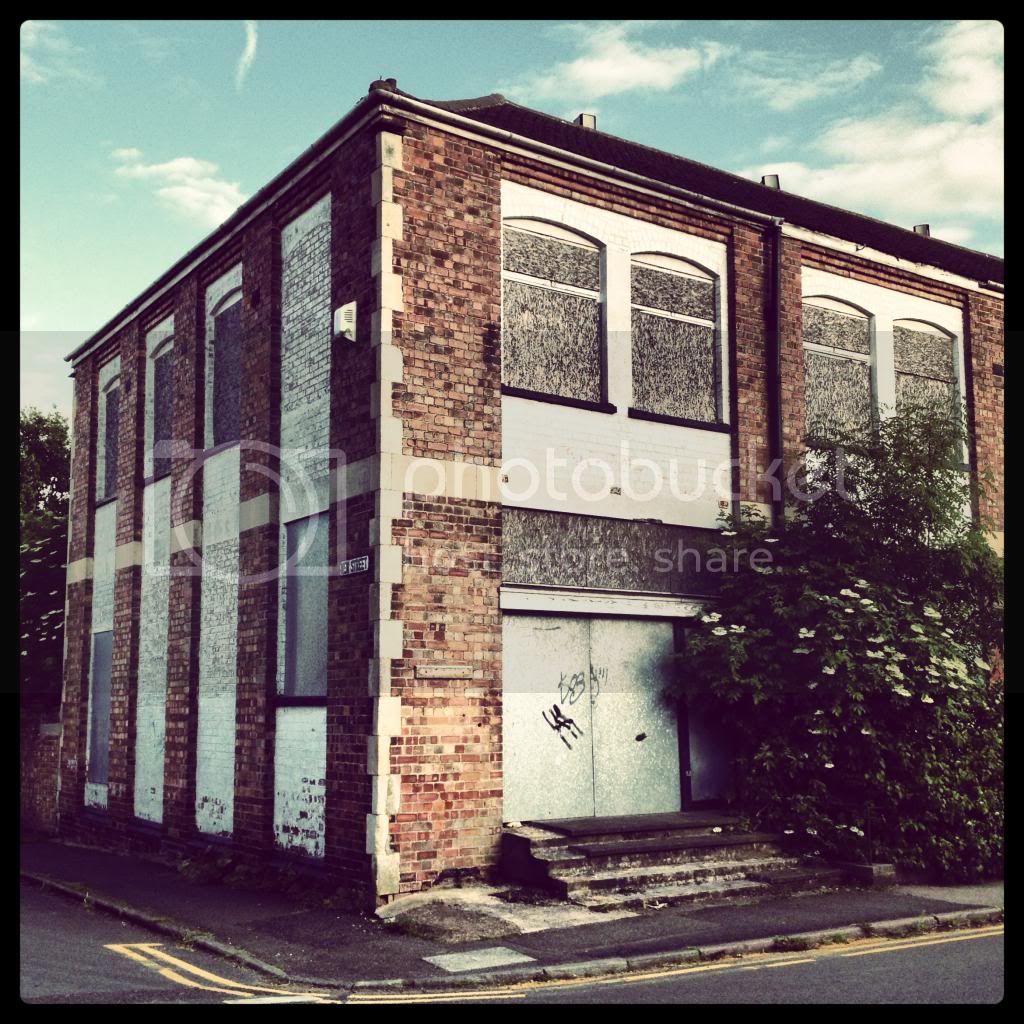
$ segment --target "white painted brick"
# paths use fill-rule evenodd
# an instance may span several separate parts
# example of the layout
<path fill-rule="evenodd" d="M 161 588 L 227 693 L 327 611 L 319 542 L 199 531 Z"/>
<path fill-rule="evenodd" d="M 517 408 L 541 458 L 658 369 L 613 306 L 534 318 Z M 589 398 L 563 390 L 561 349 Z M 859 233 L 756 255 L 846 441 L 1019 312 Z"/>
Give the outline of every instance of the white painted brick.
<path fill-rule="evenodd" d="M 204 539 L 200 629 L 196 785 L 196 818 L 199 831 L 229 836 L 233 827 L 235 744 L 235 695 L 237 680 L 239 448 L 229 448 L 208 459 L 204 466 Z"/>
<path fill-rule="evenodd" d="M 162 821 L 164 771 L 168 625 L 170 530 L 170 477 L 166 477 L 143 490 L 143 552 L 139 620 L 139 656 L 136 713 L 136 740 L 134 805 L 136 817 L 158 823 Z"/>
<path fill-rule="evenodd" d="M 325 850 L 326 736 L 326 707 L 287 707 L 277 709 L 275 737 L 275 769 L 274 831 L 276 844 L 283 849 L 297 849 L 311 856 L 323 857 Z"/>

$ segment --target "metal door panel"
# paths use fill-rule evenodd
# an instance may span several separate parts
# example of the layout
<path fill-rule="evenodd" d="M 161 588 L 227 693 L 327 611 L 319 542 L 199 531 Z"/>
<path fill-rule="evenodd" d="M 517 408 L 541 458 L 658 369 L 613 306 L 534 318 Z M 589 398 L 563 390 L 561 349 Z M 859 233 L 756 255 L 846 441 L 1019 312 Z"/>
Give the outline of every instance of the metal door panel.
<path fill-rule="evenodd" d="M 681 805 L 680 768 L 677 716 L 661 701 L 661 692 L 673 669 L 673 623 L 667 620 L 592 619 L 591 624 L 591 689 L 595 774 L 595 814 L 600 815 L 640 814 L 678 811 Z"/>
<path fill-rule="evenodd" d="M 555 616 L 505 615 L 503 627 L 503 687 L 504 821 L 518 821 L 594 815 L 592 732 L 589 693 L 589 623 L 587 619 Z"/>

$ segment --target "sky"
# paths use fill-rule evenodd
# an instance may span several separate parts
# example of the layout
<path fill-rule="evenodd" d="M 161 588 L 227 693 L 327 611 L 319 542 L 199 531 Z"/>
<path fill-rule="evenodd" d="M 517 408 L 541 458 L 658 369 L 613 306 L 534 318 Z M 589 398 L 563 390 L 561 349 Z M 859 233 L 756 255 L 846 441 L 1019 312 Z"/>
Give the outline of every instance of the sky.
<path fill-rule="evenodd" d="M 424 99 L 464 99 L 496 92 L 561 118 L 596 112 L 598 129 L 753 178 L 778 172 L 783 189 L 909 227 L 927 221 L 934 237 L 1002 256 L 1003 160 L 1003 29 L 997 22 L 883 21 L 602 21 L 583 23 L 520 21 L 306 21 L 28 21 L 21 25 L 21 403 L 70 413 L 71 389 L 65 357 L 350 110 L 376 78 L 396 78 L 400 88 Z"/>

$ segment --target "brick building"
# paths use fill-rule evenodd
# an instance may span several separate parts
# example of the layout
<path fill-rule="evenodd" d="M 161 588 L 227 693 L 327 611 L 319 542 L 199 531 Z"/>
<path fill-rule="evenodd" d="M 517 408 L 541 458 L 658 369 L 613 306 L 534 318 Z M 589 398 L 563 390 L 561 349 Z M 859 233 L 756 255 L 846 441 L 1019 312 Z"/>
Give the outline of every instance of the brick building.
<path fill-rule="evenodd" d="M 572 124 L 494 97 L 455 102 L 422 102 L 382 80 L 331 130 L 76 351 L 72 501 L 59 803 L 61 830 L 128 847 L 179 851 L 222 843 L 240 855 L 313 865 L 379 899 L 420 888 L 448 872 L 493 866 L 504 821 L 679 810 L 722 796 L 724 759 L 711 722 L 673 720 L 656 700 L 669 656 L 709 593 L 705 578 L 666 554 L 713 539 L 719 510 L 750 501 L 777 513 L 770 465 L 834 423 L 856 424 L 916 396 L 950 403 L 967 417 L 973 441 L 964 461 L 1002 477 L 1002 260 L 601 133 L 586 116 Z M 1001 493 L 983 514 L 1001 545 Z"/>

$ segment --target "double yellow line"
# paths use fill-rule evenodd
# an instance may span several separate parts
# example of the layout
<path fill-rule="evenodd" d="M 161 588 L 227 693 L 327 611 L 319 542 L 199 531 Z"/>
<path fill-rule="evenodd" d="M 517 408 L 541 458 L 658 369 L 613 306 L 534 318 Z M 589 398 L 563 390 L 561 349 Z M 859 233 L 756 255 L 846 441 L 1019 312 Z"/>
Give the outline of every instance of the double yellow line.
<path fill-rule="evenodd" d="M 185 987 L 228 995 L 241 1000 L 273 1001 L 299 999 L 321 1002 L 334 1002 L 321 993 L 299 992 L 236 982 L 207 971 L 168 953 L 157 943 L 136 943 L 132 944 L 106 944 L 106 948 L 155 971 L 168 980 Z M 258 993 L 271 994 L 278 999 L 260 1000 Z"/>
<path fill-rule="evenodd" d="M 629 984 L 724 970 L 755 970 L 784 967 L 815 962 L 819 958 L 832 956 L 853 957 L 982 938 L 1003 933 L 1004 926 L 1000 924 L 950 934 L 934 933 L 908 939 L 881 938 L 857 941 L 853 950 L 840 944 L 818 948 L 803 954 L 783 956 L 768 954 L 755 954 L 747 957 L 691 966 L 671 968 L 659 971 L 618 974 L 603 978 L 585 978 L 557 981 L 524 982 L 506 987 L 483 990 L 468 990 L 460 993 L 354 994 L 348 998 L 347 1003 L 410 1003 L 455 1002 L 489 999 L 521 999 L 535 990 L 555 990 L 574 987 Z M 761 960 L 755 963 L 744 963 L 743 960 Z"/>

